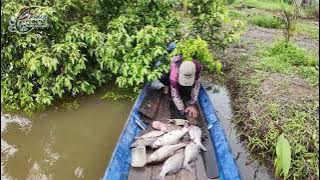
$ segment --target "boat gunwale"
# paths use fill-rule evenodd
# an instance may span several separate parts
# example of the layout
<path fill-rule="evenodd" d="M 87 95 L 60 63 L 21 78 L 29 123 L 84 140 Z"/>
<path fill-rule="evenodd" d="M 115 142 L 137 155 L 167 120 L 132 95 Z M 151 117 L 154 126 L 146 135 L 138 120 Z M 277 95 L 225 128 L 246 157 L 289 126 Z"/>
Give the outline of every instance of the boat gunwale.
<path fill-rule="evenodd" d="M 204 118 L 208 126 L 209 131 L 215 151 L 215 155 L 216 155 L 219 172 L 219 180 L 240 180 L 242 179 L 239 168 L 233 155 L 229 144 L 227 140 L 225 132 L 215 111 L 214 107 L 211 102 L 207 93 L 203 86 L 201 85 L 199 93 L 198 102 L 199 100 L 200 107 L 204 115 Z"/>
<path fill-rule="evenodd" d="M 115 160 L 117 152 L 118 152 L 117 149 L 119 148 L 120 144 L 120 142 L 127 131 L 127 129 L 129 126 L 131 119 L 134 120 L 134 118 L 140 118 L 133 115 L 135 114 L 133 113 L 137 112 L 137 111 L 140 106 L 142 102 L 145 97 L 146 92 L 148 87 L 148 85 L 145 85 L 143 89 L 141 91 L 134 104 L 132 108 L 125 124 L 124 125 L 120 135 L 115 146 L 110 159 L 104 175 L 102 179 L 106 180 L 112 167 L 113 161 Z M 140 129 L 138 128 L 136 133 L 138 133 Z M 131 138 L 134 139 L 134 138 L 135 137 Z M 139 114 L 138 116 L 140 116 Z M 128 158 L 130 158 L 129 156 Z"/>

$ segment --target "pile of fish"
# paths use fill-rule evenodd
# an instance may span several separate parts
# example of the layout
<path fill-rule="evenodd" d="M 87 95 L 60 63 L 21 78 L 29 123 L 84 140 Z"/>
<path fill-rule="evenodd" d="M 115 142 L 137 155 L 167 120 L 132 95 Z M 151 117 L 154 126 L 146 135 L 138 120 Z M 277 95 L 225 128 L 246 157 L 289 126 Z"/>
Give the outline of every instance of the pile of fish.
<path fill-rule="evenodd" d="M 160 173 L 158 177 L 160 179 L 164 179 L 167 174 L 171 174 L 176 172 L 183 168 L 191 172 L 191 168 L 189 163 L 196 159 L 201 149 L 207 151 L 201 142 L 201 137 L 202 133 L 201 129 L 197 126 L 189 125 L 187 120 L 179 119 L 171 119 L 170 121 L 175 124 L 166 124 L 158 121 L 154 121 L 151 125 L 153 129 L 149 132 L 142 135 L 136 138 L 135 142 L 131 145 L 132 149 L 132 161 L 131 166 L 136 167 L 143 167 L 148 164 L 152 164 L 157 163 L 164 162 Z M 189 134 L 190 139 L 189 141 L 181 142 L 182 138 Z M 146 150 L 147 147 L 152 149 L 152 153 L 147 155 Z"/>

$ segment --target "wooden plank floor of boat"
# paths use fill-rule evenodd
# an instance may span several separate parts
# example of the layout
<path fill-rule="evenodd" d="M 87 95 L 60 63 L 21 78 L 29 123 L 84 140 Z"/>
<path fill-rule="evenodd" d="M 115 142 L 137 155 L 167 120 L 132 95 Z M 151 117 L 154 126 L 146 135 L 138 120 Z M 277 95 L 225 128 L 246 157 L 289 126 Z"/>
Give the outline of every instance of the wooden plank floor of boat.
<path fill-rule="evenodd" d="M 206 174 L 203 158 L 200 152 L 198 156 L 198 157 L 195 161 L 191 163 L 192 171 L 191 173 L 183 169 L 180 170 L 176 173 L 171 175 L 167 175 L 164 180 L 205 180 L 209 179 Z M 145 167 L 141 168 L 135 168 L 131 167 L 128 177 L 128 180 L 151 180 L 155 178 L 160 173 L 163 163 L 159 163 L 161 164 L 153 165 L 146 165 Z M 156 114 L 154 119 L 152 120 L 165 121 L 169 116 L 170 118 L 169 101 L 169 95 L 165 95 L 161 97 L 160 103 L 158 102 L 158 106 Z M 204 120 L 203 115 L 200 110 L 200 116 L 198 120 L 200 124 L 199 126 L 203 126 Z M 151 120 L 146 117 L 144 117 L 146 122 L 150 122 Z M 209 132 L 204 132 L 205 133 L 209 134 L 207 133 Z M 207 128 L 203 128 L 201 129 L 205 129 Z M 200 109 L 199 106 L 198 109 Z"/>

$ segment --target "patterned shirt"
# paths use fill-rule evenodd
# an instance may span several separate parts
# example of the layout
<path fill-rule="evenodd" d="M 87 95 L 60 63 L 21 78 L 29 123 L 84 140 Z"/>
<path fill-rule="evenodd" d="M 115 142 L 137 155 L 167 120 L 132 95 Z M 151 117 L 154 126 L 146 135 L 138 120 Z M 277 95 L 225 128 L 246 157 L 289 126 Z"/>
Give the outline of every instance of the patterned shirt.
<path fill-rule="evenodd" d="M 182 62 L 182 56 L 174 56 L 171 62 L 170 71 L 169 81 L 170 79 L 170 87 L 172 99 L 178 110 L 182 113 L 184 112 L 185 108 L 185 106 L 181 98 L 179 90 L 181 90 L 181 84 L 180 86 L 178 81 L 179 73 L 179 67 Z M 193 105 L 196 104 L 200 87 L 200 79 L 201 65 L 198 61 L 194 60 L 193 61 L 196 66 L 195 82 L 194 83 L 191 90 L 190 100 L 187 102 L 187 106 Z"/>

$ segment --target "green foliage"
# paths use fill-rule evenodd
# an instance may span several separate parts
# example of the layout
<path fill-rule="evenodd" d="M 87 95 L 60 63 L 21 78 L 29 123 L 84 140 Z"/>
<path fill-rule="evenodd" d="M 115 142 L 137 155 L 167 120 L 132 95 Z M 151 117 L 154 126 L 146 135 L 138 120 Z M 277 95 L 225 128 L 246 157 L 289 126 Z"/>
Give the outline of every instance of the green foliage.
<path fill-rule="evenodd" d="M 290 145 L 288 141 L 284 136 L 283 134 L 279 136 L 278 139 L 276 146 L 276 156 L 277 156 L 275 161 L 276 173 L 278 175 L 282 174 L 284 177 L 285 178 L 287 177 L 289 172 L 291 160 L 291 149 Z"/>
<path fill-rule="evenodd" d="M 313 85 L 318 85 L 319 72 L 318 67 L 319 69 L 319 62 L 316 56 L 306 51 L 291 43 L 288 43 L 284 41 L 279 41 L 265 51 L 259 52 L 260 56 L 264 59 L 256 65 L 260 69 L 266 70 L 272 72 L 278 72 L 288 74 L 297 74 L 303 77 L 308 79 L 308 81 Z"/>
<path fill-rule="evenodd" d="M 313 3 L 309 3 L 311 4 L 307 4 L 307 5 L 302 7 L 303 11 L 302 12 L 304 16 L 314 18 L 319 18 L 319 4 Z"/>
<path fill-rule="evenodd" d="M 286 41 L 289 41 L 294 32 L 295 32 L 296 28 L 297 19 L 300 13 L 300 7 L 294 4 L 293 5 L 289 5 L 285 3 L 281 0 L 282 8 L 282 19 L 284 23 L 285 31 L 284 29 L 284 34 Z"/>
<path fill-rule="evenodd" d="M 168 65 L 164 65 L 157 69 L 152 68 L 153 60 L 165 54 L 165 45 L 175 36 L 177 29 L 177 21 L 174 11 L 175 1 L 170 0 L 160 1 L 147 0 L 139 1 L 116 1 L 112 0 L 92 1 L 69 0 L 47 1 L 36 0 L 31 2 L 6 1 L 1 4 L 1 42 L 2 46 L 1 57 L 1 103 L 5 109 L 31 111 L 44 108 L 52 104 L 54 100 L 69 95 L 93 94 L 96 88 L 114 79 L 120 87 L 140 87 L 144 82 L 160 77 L 163 72 L 168 70 Z M 25 35 L 14 33 L 8 31 L 9 20 L 23 5 L 40 5 L 39 14 L 48 15 L 49 27 L 41 29 L 36 29 Z"/>
<path fill-rule="evenodd" d="M 239 22 L 234 23 L 233 26 L 225 27 L 223 26 L 227 19 L 227 13 L 224 0 L 194 0 L 190 2 L 189 11 L 193 19 L 194 25 L 193 23 L 194 33 L 201 35 L 202 38 L 207 41 L 210 47 L 216 50 L 225 50 L 226 46 L 238 40 L 239 36 L 240 28 L 242 24 Z"/>
<path fill-rule="evenodd" d="M 226 4 L 231 5 L 229 4 L 233 4 L 236 0 L 225 0 Z"/>
<path fill-rule="evenodd" d="M 282 9 L 281 0 L 236 0 L 235 5 L 236 6 L 240 6 L 244 5 L 248 7 L 253 7 L 259 9 L 269 10 L 272 11 L 281 11 Z"/>
<path fill-rule="evenodd" d="M 219 63 L 219 61 L 214 59 L 211 52 L 209 51 L 207 43 L 199 37 L 195 38 L 190 38 L 183 40 L 182 40 L 177 43 L 177 47 L 172 53 L 172 55 L 182 55 L 183 59 L 183 60 L 190 61 L 194 59 L 198 60 L 207 70 L 211 71 L 214 69 L 215 65 Z"/>
<path fill-rule="evenodd" d="M 178 36 L 179 25 L 176 13 L 177 4 L 181 1 L 171 0 L 141 0 L 137 1 L 119 0 L 70 0 L 44 1 L 40 0 L 26 1 L 4 1 L 1 5 L 1 43 L 2 47 L 1 54 L 1 103 L 6 110 L 17 110 L 32 111 L 44 108 L 50 105 L 56 100 L 70 95 L 74 96 L 92 94 L 98 88 L 107 83 L 115 83 L 120 87 L 130 88 L 136 92 L 145 82 L 159 78 L 164 72 L 168 72 L 170 63 L 166 49 L 166 45 Z M 223 32 L 219 32 L 225 17 L 224 1 L 200 1 L 184 1 L 185 8 L 190 8 L 190 15 L 194 15 L 198 27 L 205 24 L 202 32 L 210 27 L 215 36 L 211 39 L 208 34 L 209 45 L 216 44 L 221 47 L 231 42 L 237 32 L 229 29 Z M 24 35 L 8 31 L 9 20 L 22 6 L 35 5 L 41 6 L 36 12 L 48 16 L 48 27 L 35 29 L 31 32 Z M 212 70 L 216 62 L 216 71 L 221 72 L 221 64 L 214 60 L 208 50 L 206 42 L 198 40 L 192 46 L 200 48 L 200 53 L 196 54 L 206 67 L 205 68 Z M 161 58 L 165 61 L 160 67 L 154 68 L 155 60 Z M 199 4 L 200 10 L 196 10 Z"/>
<path fill-rule="evenodd" d="M 319 39 L 319 26 L 309 22 L 303 21 L 298 22 L 300 21 L 298 21 L 296 25 L 296 31 L 297 33 L 305 35 L 317 40 Z"/>
<path fill-rule="evenodd" d="M 108 25 L 109 32 L 107 36 L 107 41 L 98 48 L 97 52 L 99 59 L 100 66 L 109 70 L 116 76 L 116 81 L 119 87 L 140 87 L 144 82 L 154 80 L 160 77 L 164 72 L 168 71 L 168 63 L 164 64 L 157 68 L 152 67 L 155 60 L 166 55 L 165 45 L 175 34 L 177 27 L 177 19 L 171 7 L 174 6 L 173 1 L 150 1 L 151 5 L 144 1 L 140 1 L 136 5 L 128 9 L 127 8 L 128 13 L 120 16 L 111 21 Z M 158 12 L 155 14 L 150 12 Z"/>
<path fill-rule="evenodd" d="M 271 28 L 278 29 L 283 28 L 284 24 L 282 20 L 278 17 L 267 14 L 262 14 L 264 15 L 257 15 L 252 17 L 251 22 L 253 24 L 257 26 L 263 27 L 266 28 Z"/>
<path fill-rule="evenodd" d="M 291 65 L 296 66 L 318 66 L 318 62 L 316 58 L 297 46 L 291 43 L 289 43 L 282 41 L 278 41 L 280 42 L 275 43 L 273 47 L 270 50 L 270 55 L 275 56 L 279 56 L 279 59 L 282 59 L 282 61 L 287 62 Z"/>

